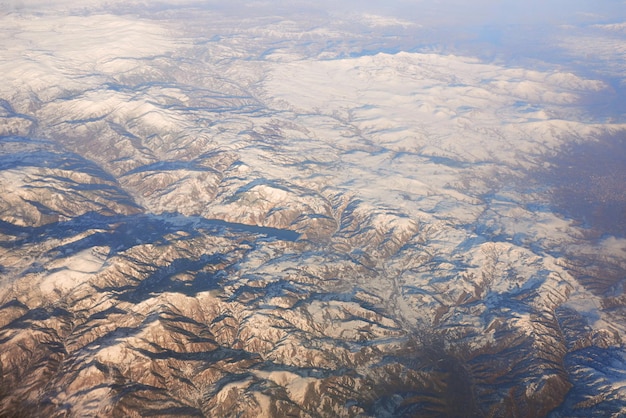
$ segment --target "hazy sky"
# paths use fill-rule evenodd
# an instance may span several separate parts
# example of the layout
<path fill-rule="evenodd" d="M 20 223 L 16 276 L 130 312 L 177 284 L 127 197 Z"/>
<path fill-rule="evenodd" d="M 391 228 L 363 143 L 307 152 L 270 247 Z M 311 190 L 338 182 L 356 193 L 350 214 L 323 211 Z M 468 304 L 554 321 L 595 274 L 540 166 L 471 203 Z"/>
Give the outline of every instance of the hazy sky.
<path fill-rule="evenodd" d="M 384 1 L 377 0 L 361 1 L 354 0 L 340 1 L 283 1 L 264 1 L 240 2 L 255 7 L 284 8 L 294 10 L 312 8 L 378 12 L 408 18 L 430 18 L 447 21 L 495 24 L 526 23 L 551 23 L 555 24 L 622 20 L 626 14 L 626 3 L 622 0 L 527 0 L 523 2 L 516 0 L 481 0 L 469 2 L 464 0 L 406 0 Z M 221 2 L 199 2 L 216 6 Z"/>
<path fill-rule="evenodd" d="M 568 23 L 596 21 L 612 21 L 622 19 L 626 16 L 626 2 L 621 0 L 527 0 L 523 2 L 516 0 L 479 0 L 470 2 L 463 0 L 345 0 L 341 1 L 323 0 L 319 1 L 287 0 L 258 1 L 190 0 L 171 0 L 150 2 L 134 0 L 121 1 L 117 0 L 89 0 L 79 3 L 66 0 L 0 0 L 0 8 L 5 10 L 18 9 L 56 9 L 70 6 L 84 8 L 92 6 L 99 8 L 117 4 L 134 5 L 141 7 L 158 5 L 181 6 L 192 5 L 215 8 L 237 4 L 237 9 L 244 13 L 245 9 L 289 10 L 293 11 L 311 9 L 355 11 L 369 11 L 416 18 L 422 17 L 435 18 L 445 21 L 460 21 L 478 23 Z"/>

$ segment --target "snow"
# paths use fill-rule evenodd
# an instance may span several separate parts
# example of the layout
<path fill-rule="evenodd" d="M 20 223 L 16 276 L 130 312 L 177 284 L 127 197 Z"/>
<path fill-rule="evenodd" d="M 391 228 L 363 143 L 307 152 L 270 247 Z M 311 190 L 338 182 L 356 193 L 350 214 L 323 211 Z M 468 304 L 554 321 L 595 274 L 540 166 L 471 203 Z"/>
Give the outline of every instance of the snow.
<path fill-rule="evenodd" d="M 245 232 L 240 247 L 226 240 L 200 244 L 197 251 L 224 251 L 228 266 L 206 266 L 223 274 L 223 289 L 185 299 L 179 293 L 146 294 L 146 300 L 129 308 L 136 321 L 170 303 L 183 309 L 199 298 L 211 295 L 208 306 L 226 301 L 240 310 L 242 343 L 255 342 L 264 358 L 287 364 L 332 367 L 340 361 L 324 357 L 324 349 L 351 356 L 346 348 L 366 335 L 379 350 L 398 342 L 417 325 L 465 328 L 478 335 L 468 343 L 476 350 L 493 341 L 497 332 L 479 336 L 498 316 L 538 343 L 536 315 L 564 304 L 582 314 L 594 329 L 625 329 L 602 310 L 602 300 L 578 284 L 553 254 L 565 249 L 600 253 L 618 263 L 626 259 L 626 240 L 607 236 L 596 243 L 582 242 L 580 227 L 547 209 L 531 210 L 541 193 L 526 194 L 518 184 L 565 143 L 594 139 L 626 129 L 626 125 L 589 121 L 579 103 L 587 96 L 610 94 L 608 84 L 561 69 L 530 69 L 458 55 L 412 52 L 382 53 L 352 57 L 340 48 L 315 50 L 326 38 L 341 39 L 342 31 L 308 22 L 304 31 L 301 22 L 276 15 L 261 24 L 253 18 L 239 22 L 239 28 L 213 18 L 217 29 L 205 28 L 198 39 L 177 36 L 187 29 L 163 20 L 104 13 L 82 16 L 57 14 L 0 16 L 0 34 L 10 41 L 2 52 L 0 97 L 38 122 L 37 132 L 91 159 L 114 175 L 149 214 L 178 213 L 165 223 L 182 228 L 180 234 L 167 234 L 160 243 L 137 240 L 136 258 L 109 258 L 109 247 L 94 247 L 71 255 L 47 256 L 42 272 L 31 273 L 45 297 L 93 289 L 86 287 L 112 263 L 132 279 L 139 259 L 158 267 L 168 264 L 174 254 L 184 259 L 197 249 L 172 247 L 207 232 L 186 215 L 302 232 L 297 242 Z M 124 346 L 143 340 L 164 343 L 167 333 L 157 320 L 139 329 L 133 339 L 114 335 L 115 344 L 93 347 L 101 361 L 120 363 L 133 358 Z M 12 210 L 37 172 L 19 169 L 0 172 L 8 221 L 18 222 Z M 293 401 L 301 402 L 317 380 L 289 372 L 253 370 L 249 372 L 286 388 Z M 624 52 L 619 41 L 586 35 L 580 52 L 570 37 L 562 43 L 575 54 Z M 364 13 L 361 21 L 375 33 L 418 27 L 405 19 Z M 224 401 L 231 390 L 248 391 L 253 378 L 224 386 L 216 398 Z M 515 298 L 526 307 L 524 313 L 514 312 L 502 303 Z M 219 42 L 208 35 L 227 27 L 227 39 Z M 270 400 L 260 393 L 254 395 L 264 411 L 269 410 Z M 92 301 L 85 297 L 80 306 L 93 310 Z M 216 152 L 228 154 L 224 159 L 203 156 Z M 241 301 L 239 293 L 260 295 Z M 622 26 L 595 28 L 620 32 Z M 195 272 L 184 272 L 190 283 Z M 310 295 L 326 292 L 318 301 Z M 71 196 L 59 193 L 66 202 Z"/>
<path fill-rule="evenodd" d="M 393 17 L 374 14 L 368 13 L 359 15 L 357 19 L 361 22 L 369 26 L 376 27 L 384 27 L 395 26 L 406 27 L 417 26 L 417 24 L 404 19 Z"/>
<path fill-rule="evenodd" d="M 308 391 L 312 385 L 316 385 L 317 379 L 309 377 L 302 377 L 294 373 L 283 371 L 261 371 L 257 370 L 253 372 L 258 378 L 269 380 L 287 389 L 291 399 L 301 404 L 302 404 Z"/>
<path fill-rule="evenodd" d="M 86 282 L 91 278 L 93 274 L 101 270 L 105 264 L 109 250 L 109 247 L 92 247 L 50 264 L 49 269 L 54 272 L 45 276 L 40 284 L 41 291 L 45 294 L 58 290 L 66 292 Z"/>
<path fill-rule="evenodd" d="M 607 236 L 606 238 L 602 239 L 598 245 L 598 252 L 606 256 L 614 257 L 617 259 L 626 260 L 626 238 L 620 238 L 612 236 Z"/>
<path fill-rule="evenodd" d="M 5 82 L 0 87 L 0 92 L 5 98 L 32 91 L 46 101 L 65 96 L 69 92 L 80 91 L 101 81 L 103 75 L 139 71 L 138 66 L 142 59 L 149 58 L 165 52 L 174 46 L 163 28 L 151 22 L 106 14 L 82 16 L 47 15 L 43 16 L 7 14 L 0 16 L 0 31 L 6 39 L 11 39 L 11 48 L 3 50 L 3 59 L 0 64 Z M 131 59 L 118 59 L 118 57 L 134 57 Z"/>
<path fill-rule="evenodd" d="M 563 306 L 574 310 L 583 316 L 589 326 L 596 330 L 617 330 L 621 336 L 626 335 L 626 326 L 620 321 L 616 321 L 612 316 L 610 311 L 606 312 L 603 308 L 603 299 L 593 294 L 577 283 L 572 284 L 573 289 L 567 300 Z"/>
<path fill-rule="evenodd" d="M 217 403 L 223 403 L 227 400 L 230 395 L 231 397 L 234 390 L 236 392 L 245 390 L 249 386 L 251 385 L 253 381 L 252 378 L 248 378 L 238 381 L 237 381 L 224 385 L 221 389 L 216 395 L 216 399 Z"/>

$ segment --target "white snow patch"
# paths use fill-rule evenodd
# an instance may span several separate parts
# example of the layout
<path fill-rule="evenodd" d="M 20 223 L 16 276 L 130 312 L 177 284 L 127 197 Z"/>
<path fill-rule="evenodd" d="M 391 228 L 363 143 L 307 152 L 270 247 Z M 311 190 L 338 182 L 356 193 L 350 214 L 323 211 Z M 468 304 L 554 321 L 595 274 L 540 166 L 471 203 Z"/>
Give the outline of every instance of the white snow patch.
<path fill-rule="evenodd" d="M 417 24 L 406 20 L 394 17 L 367 13 L 359 15 L 359 21 L 369 26 L 374 27 L 383 27 L 398 26 L 405 27 L 418 26 Z"/>
<path fill-rule="evenodd" d="M 317 379 L 308 377 L 302 377 L 294 373 L 283 371 L 254 371 L 255 375 L 260 378 L 269 380 L 274 382 L 278 385 L 284 387 L 288 390 L 290 398 L 301 405 L 305 398 L 307 392 L 311 386 L 316 384 Z"/>
<path fill-rule="evenodd" d="M 45 276 L 40 285 L 41 290 L 44 294 L 49 293 L 57 289 L 65 292 L 74 288 L 86 282 L 96 273 L 102 269 L 107 259 L 108 247 L 94 247 L 82 251 L 69 257 L 60 260 L 51 264 L 48 268 L 56 270 L 52 273 Z"/>

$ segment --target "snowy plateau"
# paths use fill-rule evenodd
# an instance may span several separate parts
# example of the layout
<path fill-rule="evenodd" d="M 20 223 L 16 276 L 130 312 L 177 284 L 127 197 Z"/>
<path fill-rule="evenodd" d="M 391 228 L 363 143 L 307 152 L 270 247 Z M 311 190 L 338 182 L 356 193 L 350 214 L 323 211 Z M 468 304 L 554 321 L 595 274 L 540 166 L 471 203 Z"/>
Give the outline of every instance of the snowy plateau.
<path fill-rule="evenodd" d="M 619 98 L 626 90 L 626 20 L 593 19 L 536 33 L 546 54 L 512 58 L 461 41 L 437 42 L 446 23 L 424 4 L 423 19 L 371 9 L 313 7 L 300 2 L 189 2 L 173 2 L 0 2 L 0 417 L 617 417 L 626 415 L 626 112 Z"/>

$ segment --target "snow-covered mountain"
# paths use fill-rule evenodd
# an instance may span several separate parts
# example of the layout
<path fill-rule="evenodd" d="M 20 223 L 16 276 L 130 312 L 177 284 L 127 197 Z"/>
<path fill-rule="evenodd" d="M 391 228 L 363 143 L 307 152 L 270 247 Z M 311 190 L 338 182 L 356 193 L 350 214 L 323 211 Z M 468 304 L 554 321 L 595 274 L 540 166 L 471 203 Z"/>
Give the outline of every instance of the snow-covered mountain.
<path fill-rule="evenodd" d="M 423 22 L 378 11 L 334 11 L 253 4 L 228 7 L 189 1 L 147 6 L 131 2 L 87 3 L 82 7 L 41 2 L 13 3 L 0 18 L 0 190 L 0 416 L 98 417 L 103 416 L 347 416 L 505 416 L 528 417 L 619 416 L 626 413 L 625 295 L 623 287 L 626 258 L 624 114 L 598 117 L 586 104 L 617 100 L 623 63 L 608 56 L 605 70 L 586 74 L 575 66 L 528 60 L 519 65 L 423 47 L 405 48 L 414 39 L 430 39 L 439 32 Z M 578 26 L 566 43 L 557 35 L 562 54 L 573 53 L 572 38 L 603 46 L 625 40 L 621 23 Z"/>

